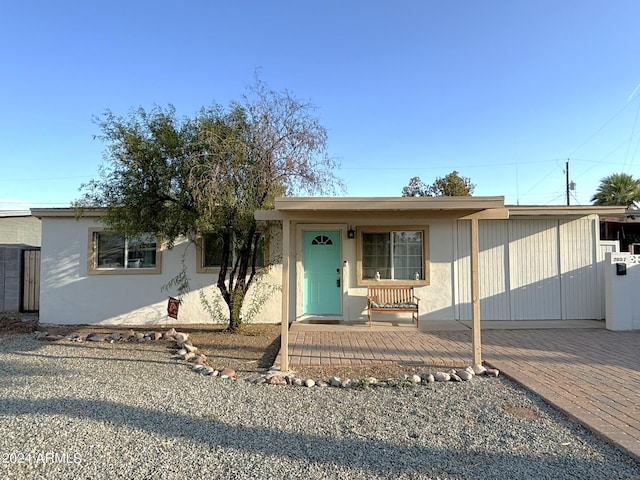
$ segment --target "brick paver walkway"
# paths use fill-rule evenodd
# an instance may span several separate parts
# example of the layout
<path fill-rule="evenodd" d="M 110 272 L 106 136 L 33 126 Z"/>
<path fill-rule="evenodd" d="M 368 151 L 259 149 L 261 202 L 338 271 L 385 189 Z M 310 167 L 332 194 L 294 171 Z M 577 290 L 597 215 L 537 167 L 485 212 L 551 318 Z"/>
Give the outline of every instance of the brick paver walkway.
<path fill-rule="evenodd" d="M 483 349 L 485 361 L 499 369 L 506 375 L 534 392 L 601 437 L 617 445 L 640 461 L 640 332 L 614 332 L 601 329 L 569 330 L 495 330 L 483 331 Z"/>
<path fill-rule="evenodd" d="M 595 329 L 550 329 L 482 330 L 483 358 L 485 362 L 534 392 L 598 435 L 640 460 L 640 332 L 613 332 L 599 328 Z M 433 366 L 465 366 L 471 363 L 471 332 L 467 328 L 451 331 L 427 332 L 404 328 L 378 330 L 354 327 L 326 328 L 308 328 L 294 323 L 289 335 L 290 364 L 292 369 L 297 365 L 359 365 L 389 362 L 398 362 L 409 365 L 421 364 Z"/>

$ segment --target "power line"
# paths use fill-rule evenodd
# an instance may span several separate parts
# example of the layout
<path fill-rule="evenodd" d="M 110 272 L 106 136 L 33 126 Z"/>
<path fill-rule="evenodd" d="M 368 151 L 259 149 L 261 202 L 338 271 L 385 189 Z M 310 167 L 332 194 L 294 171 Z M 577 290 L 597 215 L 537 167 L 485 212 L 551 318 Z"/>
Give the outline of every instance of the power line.
<path fill-rule="evenodd" d="M 557 162 L 561 159 L 538 160 L 534 160 L 526 162 L 519 161 L 488 164 L 487 163 L 479 164 L 457 165 L 448 168 L 462 169 L 465 168 L 483 168 L 494 167 L 515 166 L 519 166 L 527 164 L 536 164 L 553 162 Z M 390 170 L 394 171 L 403 170 L 409 171 L 426 170 L 439 170 L 443 168 L 443 165 L 433 166 L 427 166 L 419 165 L 421 166 L 403 167 L 390 166 L 378 167 L 373 166 L 353 167 L 345 167 L 341 166 L 338 170 Z"/>
<path fill-rule="evenodd" d="M 19 178 L 4 178 L 0 179 L 0 182 L 18 182 L 25 181 L 23 182 L 30 181 L 28 182 L 35 181 L 45 181 L 68 180 L 87 179 L 94 178 L 91 176 L 70 176 L 68 177 L 41 177 Z"/>
<path fill-rule="evenodd" d="M 572 158 L 576 152 L 590 141 L 596 136 L 610 123 L 625 110 L 627 109 L 630 104 L 628 101 L 625 105 L 612 116 L 599 128 L 592 134 L 582 143 L 569 154 L 566 158 Z"/>
<path fill-rule="evenodd" d="M 639 112 L 640 114 L 640 103 L 639 103 L 637 108 L 629 138 L 627 149 L 625 156 L 623 168 L 623 171 L 626 167 L 628 157 L 632 142 L 633 136 L 636 128 L 638 117 Z"/>

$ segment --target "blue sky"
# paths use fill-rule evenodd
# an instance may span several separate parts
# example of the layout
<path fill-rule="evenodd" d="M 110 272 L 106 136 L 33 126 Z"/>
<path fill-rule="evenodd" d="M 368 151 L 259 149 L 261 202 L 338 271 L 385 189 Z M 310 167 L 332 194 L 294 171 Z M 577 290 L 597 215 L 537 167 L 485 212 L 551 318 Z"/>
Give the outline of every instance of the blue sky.
<path fill-rule="evenodd" d="M 173 104 L 180 115 L 193 115 L 203 106 L 239 99 L 257 71 L 271 89 L 287 90 L 317 106 L 316 114 L 329 132 L 329 152 L 342 162 L 335 173 L 346 182 L 348 196 L 398 196 L 411 177 L 418 176 L 428 184 L 454 170 L 476 183 L 475 195 L 503 195 L 507 204 L 544 205 L 565 204 L 565 163 L 569 158 L 571 179 L 577 186 L 571 193 L 571 204 L 588 204 L 602 177 L 621 171 L 640 178 L 640 27 L 640 3 L 635 0 L 605 1 L 516 1 L 345 0 L 303 1 L 259 0 L 215 1 L 40 1 L 1 2 L 0 17 L 0 210 L 67 205 L 79 196 L 78 186 L 97 176 L 105 145 L 93 137 L 100 132 L 92 118 L 108 109 L 124 115 L 133 107 Z"/>

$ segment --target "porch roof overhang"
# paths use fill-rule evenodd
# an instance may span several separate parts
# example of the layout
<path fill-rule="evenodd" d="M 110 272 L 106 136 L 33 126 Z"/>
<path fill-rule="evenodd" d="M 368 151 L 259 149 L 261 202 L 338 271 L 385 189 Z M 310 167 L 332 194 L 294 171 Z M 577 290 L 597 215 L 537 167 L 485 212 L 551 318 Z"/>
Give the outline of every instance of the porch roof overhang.
<path fill-rule="evenodd" d="M 354 216 L 384 218 L 422 217 L 437 218 L 443 217 L 465 219 L 504 219 L 509 218 L 509 211 L 504 205 L 504 197 L 315 197 L 277 197 L 274 210 L 267 210 L 257 211 L 254 217 L 258 220 L 272 221 L 279 220 L 320 220 L 324 218 L 334 220 L 353 218 Z"/>
<path fill-rule="evenodd" d="M 504 197 L 396 197 L 386 198 L 374 197 L 370 198 L 356 197 L 322 198 L 284 198 L 280 197 L 275 200 L 274 210 L 256 212 L 255 216 L 256 220 L 273 221 L 282 221 L 283 228 L 282 259 L 282 295 L 281 368 L 285 370 L 289 369 L 288 352 L 288 330 L 290 323 L 289 309 L 290 267 L 294 262 L 292 258 L 292 224 L 299 221 L 335 221 L 371 218 L 383 221 L 401 218 L 449 218 L 470 220 L 470 238 L 472 317 L 472 355 L 474 363 L 481 363 L 480 314 L 478 262 L 479 243 L 478 226 L 480 220 L 509 219 L 509 209 L 504 206 Z"/>

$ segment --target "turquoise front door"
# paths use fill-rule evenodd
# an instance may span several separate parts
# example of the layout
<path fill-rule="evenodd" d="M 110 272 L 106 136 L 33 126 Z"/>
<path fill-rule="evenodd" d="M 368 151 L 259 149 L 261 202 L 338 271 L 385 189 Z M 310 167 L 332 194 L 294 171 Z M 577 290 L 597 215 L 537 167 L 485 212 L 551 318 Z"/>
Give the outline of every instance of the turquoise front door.
<path fill-rule="evenodd" d="M 304 231 L 303 258 L 304 280 L 304 314 L 336 315 L 341 313 L 341 300 L 342 294 L 341 281 L 341 247 L 340 242 L 341 236 L 339 231 Z"/>

